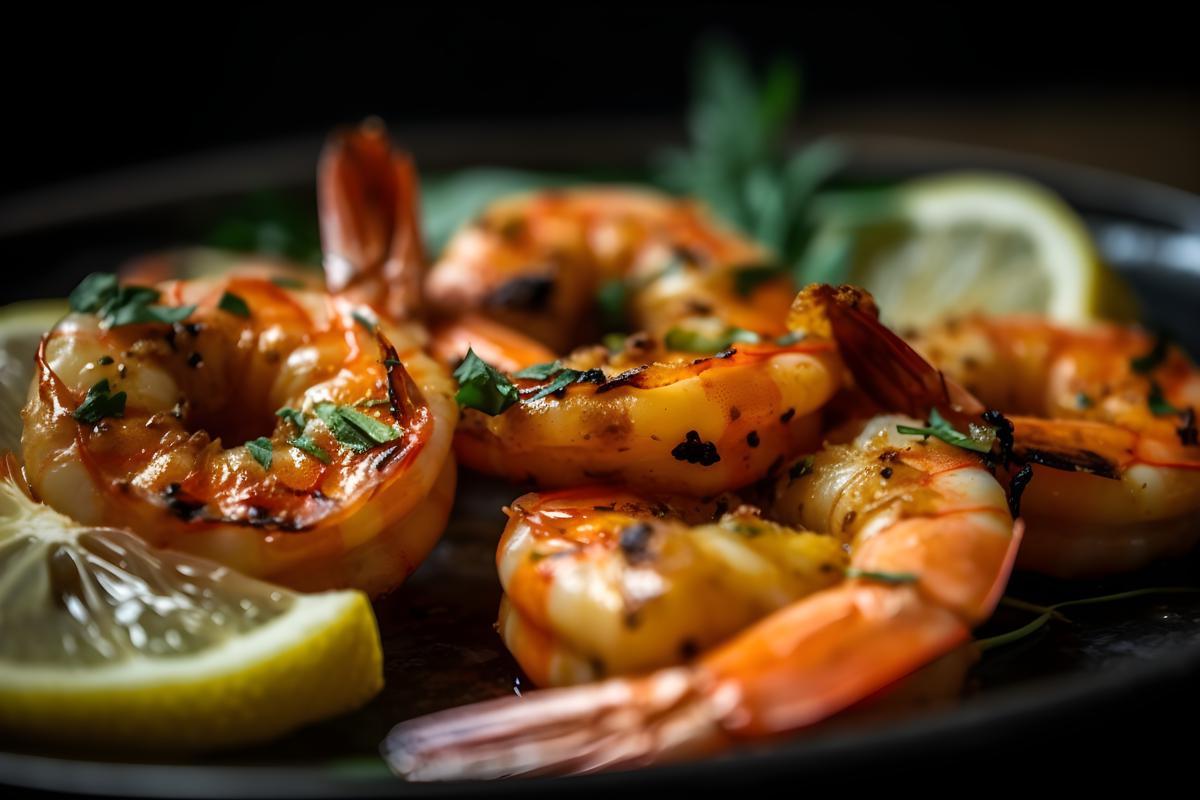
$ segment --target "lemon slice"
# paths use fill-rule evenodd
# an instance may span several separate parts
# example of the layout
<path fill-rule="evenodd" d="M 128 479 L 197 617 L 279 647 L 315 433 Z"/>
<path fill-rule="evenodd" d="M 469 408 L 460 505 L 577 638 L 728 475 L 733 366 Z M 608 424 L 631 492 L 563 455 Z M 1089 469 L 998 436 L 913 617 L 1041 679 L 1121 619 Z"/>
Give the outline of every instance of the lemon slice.
<path fill-rule="evenodd" d="M 27 394 L 33 375 L 34 358 L 42 335 L 55 325 L 69 310 L 65 299 L 22 302 L 0 307 L 0 452 L 9 451 L 19 454 L 22 421 L 19 412 L 26 402 Z"/>
<path fill-rule="evenodd" d="M 920 327 L 945 317 L 972 313 L 1039 313 L 1064 324 L 1078 324 L 1106 316 L 1129 316 L 1131 297 L 1117 278 L 1101 261 L 1084 223 L 1064 201 L 1036 183 L 1007 175 L 984 173 L 951 173 L 910 181 L 889 196 L 888 213 L 852 229 L 849 280 L 874 294 L 886 323 L 899 329 Z M 838 226 L 836 213 L 826 235 L 845 236 L 848 226 Z"/>
<path fill-rule="evenodd" d="M 24 740 L 107 751 L 176 752 L 228 747 L 267 740 L 302 725 L 361 705 L 382 687 L 382 657 L 376 624 L 366 596 L 354 590 L 304 596 L 242 575 L 212 562 L 151 547 L 120 530 L 84 527 L 32 500 L 6 474 L 0 480 L 0 731 Z"/>

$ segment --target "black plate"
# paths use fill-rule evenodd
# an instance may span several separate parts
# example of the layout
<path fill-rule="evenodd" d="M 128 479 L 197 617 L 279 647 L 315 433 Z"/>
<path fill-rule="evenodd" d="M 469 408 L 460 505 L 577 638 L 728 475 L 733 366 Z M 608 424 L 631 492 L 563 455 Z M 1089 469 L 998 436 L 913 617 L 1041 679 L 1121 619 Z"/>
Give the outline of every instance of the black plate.
<path fill-rule="evenodd" d="M 875 705 L 786 739 L 745 748 L 705 762 L 569 780 L 429 786 L 404 784 L 388 774 L 375 749 L 392 724 L 421 713 L 515 691 L 521 676 L 491 628 L 499 593 L 492 557 L 501 519 L 498 509 L 516 494 L 515 489 L 469 476 L 463 482 L 451 527 L 433 555 L 401 590 L 376 605 L 384 642 L 388 685 L 380 697 L 358 712 L 306 729 L 268 746 L 181 763 L 131 763 L 28 750 L 15 741 L 0 742 L 0 782 L 51 791 L 110 795 L 302 797 L 556 791 L 610 791 L 634 781 L 641 785 L 741 786 L 766 779 L 805 781 L 851 774 L 864 764 L 893 780 L 923 775 L 934 765 L 981 765 L 992 771 L 1014 755 L 1056 759 L 1085 746 L 1092 755 L 1162 752 L 1172 744 L 1165 722 L 1200 703 L 1200 595 L 1157 595 L 1071 611 L 1071 623 L 1057 622 L 1018 644 L 989 651 L 970 669 L 962 692 L 921 705 Z M 248 151 L 227 152 L 49 189 L 0 203 L 0 254 L 6 267 L 5 300 L 64 294 L 87 271 L 106 269 L 147 250 L 197 242 L 248 192 L 272 186 L 311 210 L 313 169 L 320 139 L 313 137 Z M 1147 320 L 1174 331 L 1196 354 L 1200 346 L 1200 198 L 1162 186 L 1034 158 L 927 142 L 855 137 L 846 141 L 851 155 L 848 179 L 881 182 L 947 168 L 1000 169 L 1034 177 L 1060 192 L 1086 216 L 1107 258 L 1128 278 L 1142 299 Z M 1198 585 L 1200 560 L 1195 557 L 1104 582 L 1066 583 L 1018 574 L 1008 593 L 1033 602 L 1051 602 L 1152 586 Z M 448 142 L 442 133 L 415 131 L 404 138 L 423 161 L 442 168 L 465 164 L 471 141 Z M 488 156 L 499 163 L 560 167 L 568 162 L 552 148 L 538 149 L 534 132 L 522 132 L 509 152 L 494 138 Z M 1029 614 L 1002 609 L 979 635 L 1009 631 L 1029 621 Z M 590 150 L 588 163 L 621 170 L 632 152 L 626 139 L 619 152 Z M 530 163 L 528 155 L 549 152 L 549 162 Z"/>

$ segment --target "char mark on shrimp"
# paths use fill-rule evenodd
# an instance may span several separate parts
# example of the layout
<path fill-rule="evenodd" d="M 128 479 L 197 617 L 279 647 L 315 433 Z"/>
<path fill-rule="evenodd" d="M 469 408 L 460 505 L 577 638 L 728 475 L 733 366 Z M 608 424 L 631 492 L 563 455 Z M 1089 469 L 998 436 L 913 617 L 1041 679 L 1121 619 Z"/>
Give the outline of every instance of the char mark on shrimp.
<path fill-rule="evenodd" d="M 485 302 L 490 307 L 513 311 L 538 312 L 545 309 L 552 295 L 556 280 L 550 275 L 542 274 L 540 275 L 524 275 L 513 278 L 494 288 L 487 296 Z"/>

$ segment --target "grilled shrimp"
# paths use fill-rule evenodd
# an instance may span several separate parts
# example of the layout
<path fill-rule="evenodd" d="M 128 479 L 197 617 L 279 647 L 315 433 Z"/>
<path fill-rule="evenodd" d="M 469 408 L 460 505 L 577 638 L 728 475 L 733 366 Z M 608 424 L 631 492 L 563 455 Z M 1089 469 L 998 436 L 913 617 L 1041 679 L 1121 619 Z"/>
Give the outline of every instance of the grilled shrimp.
<path fill-rule="evenodd" d="M 1029 449 L 1034 471 L 1020 506 L 1029 528 L 1018 565 L 1062 577 L 1093 576 L 1139 568 L 1156 558 L 1183 553 L 1200 539 L 1200 447 L 1197 442 L 1196 409 L 1200 407 L 1200 372 L 1180 350 L 1135 328 L 1103 323 L 1081 329 L 1063 327 L 1035 317 L 995 318 L 973 317 L 944 324 L 911 337 L 910 342 L 938 368 L 985 404 L 1010 416 L 1016 426 L 1017 444 Z M 1095 456 L 1083 463 L 1061 462 L 1053 455 L 1058 443 L 1085 447 Z"/>
<path fill-rule="evenodd" d="M 667 666 L 692 658 L 787 603 L 841 581 L 847 561 L 841 542 L 833 536 L 800 531 L 771 522 L 749 505 L 723 512 L 736 498 L 707 503 L 679 498 L 651 500 L 626 490 L 595 486 L 520 497 L 506 510 L 510 518 L 497 550 L 497 566 L 505 592 L 497 628 L 529 679 L 538 686 L 574 684 Z"/>
<path fill-rule="evenodd" d="M 820 410 L 843 383 L 841 368 L 833 342 L 814 338 L 784 343 L 741 343 L 709 357 L 669 350 L 662 343 L 644 335 L 630 338 L 622 351 L 613 353 L 603 347 L 581 348 L 560 362 L 516 373 L 513 379 L 523 397 L 521 401 L 492 416 L 475 409 L 465 409 L 454 446 L 461 462 L 475 469 L 547 489 L 606 482 L 635 486 L 641 490 L 707 495 L 744 486 L 778 470 L 787 459 L 820 444 Z"/>
<path fill-rule="evenodd" d="M 694 203 L 646 190 L 626 187 L 580 187 L 523 194 L 498 200 L 453 237 L 426 280 L 429 300 L 447 316 L 456 318 L 466 312 L 479 312 L 533 337 L 558 354 L 601 338 L 596 312 L 598 292 L 609 294 L 610 312 L 623 311 L 632 329 L 660 335 L 684 319 L 702 317 L 767 336 L 780 336 L 794 289 L 785 272 L 768 267 L 769 253 L 726 229 Z"/>
<path fill-rule="evenodd" d="M 1005 493 L 978 454 L 934 440 L 923 442 L 898 433 L 895 426 L 916 420 L 882 416 L 867 423 L 847 444 L 828 446 L 802 469 L 779 478 L 770 514 L 789 524 L 802 524 L 848 546 L 850 563 L 833 587 L 799 586 L 799 599 L 784 605 L 684 666 L 581 686 L 548 690 L 442 712 L 397 725 L 384 744 L 384 755 L 397 774 L 416 780 L 577 772 L 681 759 L 717 751 L 742 740 L 775 734 L 812 724 L 871 695 L 967 640 L 971 627 L 988 617 L 1005 583 L 1021 535 L 1010 514 Z M 535 635 L 528 640 L 513 639 L 521 661 L 552 680 L 572 677 L 570 665 L 591 654 L 582 647 L 621 643 L 621 635 L 604 640 L 626 601 L 621 591 L 659 587 L 670 598 L 672 576 L 685 569 L 671 563 L 680 534 L 658 525 L 648 534 L 620 534 L 645 541 L 636 548 L 648 566 L 614 563 L 611 526 L 630 505 L 618 494 L 617 518 L 581 511 L 579 518 L 554 516 L 562 499 L 522 500 L 510 525 L 510 538 L 530 538 L 526 561 L 543 546 L 551 552 L 532 564 L 508 566 L 510 594 L 519 580 L 525 585 L 510 603 L 531 617 L 521 627 Z M 753 586 L 735 594 L 723 627 L 744 603 L 751 615 L 763 611 Z M 704 603 L 686 623 L 659 628 L 673 636 L 703 624 Z M 657 611 L 665 618 L 686 614 L 677 598 Z M 600 630 L 592 634 L 564 628 L 585 619 Z M 650 619 L 656 598 L 637 611 Z M 562 649 L 556 654 L 537 650 L 548 642 Z M 650 525 L 639 511 L 633 525 Z"/>
<path fill-rule="evenodd" d="M 324 242 L 334 294 L 253 272 L 149 287 L 121 286 L 110 276 L 92 276 L 72 295 L 74 310 L 44 337 L 37 356 L 37 376 L 24 412 L 23 450 L 28 477 L 41 500 L 85 523 L 127 526 L 153 544 L 193 552 L 254 575 L 305 590 L 350 586 L 378 594 L 395 586 L 415 569 L 442 533 L 452 502 L 456 473 L 450 445 L 458 414 L 451 375 L 424 351 L 425 331 L 388 313 L 419 307 L 419 281 L 393 283 L 395 272 L 420 264 L 409 239 L 393 234 L 394 221 L 405 216 L 403 197 L 412 171 L 391 157 L 383 132 L 371 128 L 333 138 L 322 157 L 320 184 Z M 399 297 L 384 290 L 397 285 Z"/>

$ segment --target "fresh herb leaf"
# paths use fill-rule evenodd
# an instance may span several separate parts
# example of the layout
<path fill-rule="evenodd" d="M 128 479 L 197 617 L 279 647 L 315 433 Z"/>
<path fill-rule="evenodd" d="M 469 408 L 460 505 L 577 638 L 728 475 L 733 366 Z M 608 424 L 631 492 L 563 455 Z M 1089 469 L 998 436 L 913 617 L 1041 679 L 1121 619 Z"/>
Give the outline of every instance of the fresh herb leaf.
<path fill-rule="evenodd" d="M 918 582 L 919 578 L 915 573 L 899 573 L 865 570 L 854 567 L 848 567 L 845 573 L 846 578 L 858 578 L 896 585 Z"/>
<path fill-rule="evenodd" d="M 95 273 L 86 277 L 71 293 L 69 299 L 70 306 L 73 311 L 96 314 L 104 326 L 113 327 L 132 324 L 181 322 L 194 312 L 195 305 L 175 307 L 151 305 L 161 297 L 158 291 L 149 287 L 133 286 L 120 286 L 115 275 L 104 273 Z"/>
<path fill-rule="evenodd" d="M 329 453 L 322 448 L 310 437 L 306 435 L 302 435 L 293 438 L 288 441 L 290 445 L 297 448 L 311 456 L 326 464 L 332 463 Z"/>
<path fill-rule="evenodd" d="M 628 299 L 628 289 L 624 281 L 620 279 L 611 279 L 601 284 L 596 295 L 596 303 L 601 329 L 606 332 L 627 330 L 628 326 L 626 311 Z"/>
<path fill-rule="evenodd" d="M 1185 411 L 1174 406 L 1166 399 L 1163 389 L 1157 381 L 1150 381 L 1150 391 L 1147 400 L 1151 412 L 1156 416 L 1164 416 L 1181 414 Z"/>
<path fill-rule="evenodd" d="M 664 338 L 665 347 L 670 350 L 697 353 L 717 353 L 725 350 L 735 343 L 757 343 L 761 340 L 757 333 L 740 328 L 732 327 L 727 329 L 719 335 L 715 336 L 676 327 L 669 329 Z"/>
<path fill-rule="evenodd" d="M 378 323 L 376 319 L 369 315 L 365 311 L 359 310 L 354 310 L 351 315 L 356 322 L 370 333 L 374 333 Z"/>
<path fill-rule="evenodd" d="M 101 319 L 110 327 L 115 327 L 134 324 L 172 324 L 184 321 L 196 310 L 194 305 L 174 307 L 150 305 L 141 298 L 136 301 L 115 306 L 110 313 L 101 312 Z"/>
<path fill-rule="evenodd" d="M 305 415 L 299 410 L 288 407 L 282 407 L 275 412 L 276 416 L 281 418 L 292 424 L 297 430 L 297 432 L 303 432 L 306 426 L 307 422 Z"/>
<path fill-rule="evenodd" d="M 996 439 L 996 428 L 984 425 L 972 425 L 972 435 L 964 434 L 956 429 L 934 408 L 930 411 L 928 427 L 921 428 L 903 425 L 897 425 L 897 431 L 902 434 L 928 437 L 933 436 L 949 444 L 976 452 L 985 453 L 990 452 Z"/>
<path fill-rule="evenodd" d="M 401 433 L 396 428 L 346 405 L 339 405 L 329 402 L 317 403 L 314 409 L 315 414 L 329 429 L 340 444 L 357 453 L 365 452 L 374 447 L 396 439 Z"/>
<path fill-rule="evenodd" d="M 524 379 L 539 380 L 546 380 L 564 369 L 563 365 L 559 361 L 555 361 L 532 365 L 513 373 L 513 377 Z"/>
<path fill-rule="evenodd" d="M 772 251 L 793 273 L 804 265 L 803 257 L 816 230 L 810 209 L 817 191 L 840 167 L 844 159 L 841 149 L 830 142 L 817 142 L 788 154 L 787 135 L 792 128 L 799 97 L 800 75 L 794 64 L 778 60 L 759 81 L 742 53 L 727 43 L 712 40 L 701 49 L 695 71 L 695 84 L 688 122 L 690 145 L 688 151 L 669 151 L 660 157 L 659 181 L 674 191 L 700 198 L 714 212 Z"/>
<path fill-rule="evenodd" d="M 221 310 L 239 317 L 250 318 L 250 308 L 243 298 L 229 291 L 225 291 L 219 300 L 218 307 Z"/>
<path fill-rule="evenodd" d="M 787 276 L 784 266 L 778 264 L 747 265 L 737 269 L 732 274 L 735 292 L 742 297 L 748 297 L 761 285 Z"/>
<path fill-rule="evenodd" d="M 109 273 L 93 273 L 85 277 L 75 289 L 69 295 L 69 305 L 72 311 L 84 313 L 95 313 L 117 293 L 119 287 L 116 275 Z"/>
<path fill-rule="evenodd" d="M 110 356 L 106 355 L 99 358 L 96 363 L 101 366 L 110 365 L 114 363 L 114 359 Z"/>
<path fill-rule="evenodd" d="M 269 470 L 271 466 L 273 453 L 271 440 L 266 437 L 259 437 L 244 443 L 247 450 L 251 455 L 264 469 Z"/>
<path fill-rule="evenodd" d="M 460 386 L 455 398 L 460 407 L 477 409 L 491 416 L 501 413 L 519 400 L 518 390 L 503 374 L 474 354 L 470 348 L 465 358 L 453 373 Z"/>
<path fill-rule="evenodd" d="M 1082 391 L 1077 394 L 1076 402 L 1077 400 L 1077 406 L 1082 409 L 1087 409 L 1094 406 L 1094 401 L 1089 395 Z"/>
<path fill-rule="evenodd" d="M 529 397 L 523 398 L 527 401 L 532 401 L 541 399 L 562 389 L 578 381 L 584 373 L 574 369 L 564 368 L 556 374 L 550 382 L 540 388 Z"/>
<path fill-rule="evenodd" d="M 95 425 L 102 419 L 106 417 L 122 417 L 124 413 L 127 395 L 124 391 L 111 394 L 108 379 L 102 379 L 93 385 L 88 391 L 83 402 L 73 413 L 73 417 L 78 421 L 89 425 Z"/>

